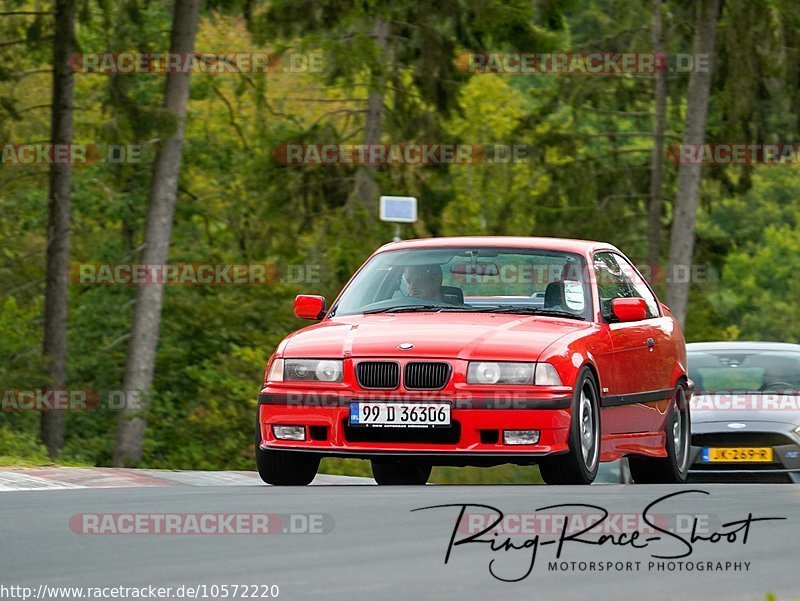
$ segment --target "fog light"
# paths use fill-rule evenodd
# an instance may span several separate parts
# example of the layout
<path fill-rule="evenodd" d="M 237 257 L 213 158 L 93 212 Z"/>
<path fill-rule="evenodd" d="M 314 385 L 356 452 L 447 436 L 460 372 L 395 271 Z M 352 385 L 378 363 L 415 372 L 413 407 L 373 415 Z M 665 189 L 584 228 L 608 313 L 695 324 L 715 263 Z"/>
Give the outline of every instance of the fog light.
<path fill-rule="evenodd" d="M 305 440 L 305 426 L 300 426 L 273 425 L 273 433 L 276 438 L 280 440 L 294 440 L 301 441 Z"/>
<path fill-rule="evenodd" d="M 539 430 L 503 430 L 503 440 L 505 445 L 518 445 L 537 444 L 539 440 L 540 436 Z"/>

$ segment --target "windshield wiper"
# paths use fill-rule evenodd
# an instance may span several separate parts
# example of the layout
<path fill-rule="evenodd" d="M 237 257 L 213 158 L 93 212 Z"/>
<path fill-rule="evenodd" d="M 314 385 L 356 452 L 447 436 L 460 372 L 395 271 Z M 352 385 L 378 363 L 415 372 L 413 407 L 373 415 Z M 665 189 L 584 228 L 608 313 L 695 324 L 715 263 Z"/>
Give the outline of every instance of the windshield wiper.
<path fill-rule="evenodd" d="M 424 304 L 422 305 L 404 305 L 385 307 L 365 310 L 362 314 L 390 313 L 409 312 L 440 311 L 448 308 L 447 306 L 428 304 Z"/>
<path fill-rule="evenodd" d="M 532 307 L 518 306 L 504 306 L 502 307 L 486 307 L 475 310 L 479 312 L 533 315 L 538 315 L 569 318 L 577 320 L 586 321 L 585 317 L 566 311 L 554 309 L 545 309 Z"/>

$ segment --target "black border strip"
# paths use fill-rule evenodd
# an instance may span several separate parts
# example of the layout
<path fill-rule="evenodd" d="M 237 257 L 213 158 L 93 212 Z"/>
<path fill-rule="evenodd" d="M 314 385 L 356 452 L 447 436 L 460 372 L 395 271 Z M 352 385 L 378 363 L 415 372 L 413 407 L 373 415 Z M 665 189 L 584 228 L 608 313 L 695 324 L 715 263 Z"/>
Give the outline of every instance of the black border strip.
<path fill-rule="evenodd" d="M 425 451 L 397 449 L 387 450 L 354 450 L 337 448 L 289 447 L 282 445 L 260 444 L 259 449 L 264 450 L 286 450 L 297 452 L 323 454 L 330 457 L 357 457 L 364 458 L 390 456 L 401 456 L 409 458 L 445 457 L 462 458 L 474 458 L 497 459 L 499 463 L 510 462 L 523 457 L 537 458 L 566 454 L 566 450 L 553 452 L 540 450 L 526 451 L 526 447 L 533 447 L 537 445 L 520 445 L 508 448 L 520 449 L 518 453 L 506 452 L 469 451 L 459 450 Z"/>
<path fill-rule="evenodd" d="M 671 398 L 674 389 L 663 389 L 661 390 L 650 391 L 644 392 L 619 395 L 610 395 L 602 397 L 600 403 L 602 407 L 607 407 L 622 406 L 632 404 L 638 404 L 663 400 Z"/>
<path fill-rule="evenodd" d="M 443 398 L 423 399 L 407 398 L 400 395 L 384 398 L 359 398 L 358 394 L 345 396 L 338 394 L 308 392 L 303 394 L 281 393 L 260 393 L 258 397 L 259 405 L 281 405 L 311 407 L 348 407 L 351 402 L 365 401 L 370 402 L 445 403 L 450 404 L 453 410 L 466 409 L 483 409 L 487 410 L 520 409 L 530 410 L 541 409 L 565 409 L 571 406 L 571 397 L 554 397 L 545 399 L 491 398 Z"/>
<path fill-rule="evenodd" d="M 761 474 L 770 475 L 774 475 L 778 474 L 783 475 L 788 475 L 794 473 L 800 473 L 800 468 L 790 468 L 786 469 L 761 469 L 757 470 L 739 469 L 689 469 L 688 472 L 695 475 L 702 476 L 720 476 L 740 474 L 756 475 Z"/>

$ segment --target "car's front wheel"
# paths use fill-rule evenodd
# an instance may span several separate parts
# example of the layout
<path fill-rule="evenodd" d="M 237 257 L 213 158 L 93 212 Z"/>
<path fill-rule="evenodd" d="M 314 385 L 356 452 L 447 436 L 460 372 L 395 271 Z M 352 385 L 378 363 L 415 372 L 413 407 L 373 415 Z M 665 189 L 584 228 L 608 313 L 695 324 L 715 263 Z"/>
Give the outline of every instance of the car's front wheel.
<path fill-rule="evenodd" d="M 257 469 L 262 480 L 268 484 L 277 485 L 300 486 L 310 484 L 316 475 L 320 464 L 320 457 L 314 453 L 308 453 L 266 449 L 260 449 L 260 433 L 257 425 L 256 432 L 255 453 Z"/>
<path fill-rule="evenodd" d="M 373 476 L 378 485 L 422 485 L 426 484 L 433 468 L 429 465 L 418 464 L 389 460 L 385 461 L 372 460 L 371 464 Z"/>
<path fill-rule="evenodd" d="M 635 483 L 681 483 L 686 481 L 688 471 L 690 440 L 690 415 L 685 386 L 682 382 L 676 389 L 673 400 L 670 404 L 665 422 L 666 448 L 667 456 L 663 458 L 655 458 L 639 456 L 630 456 L 628 460 L 631 474 Z"/>
<path fill-rule="evenodd" d="M 598 387 L 590 369 L 586 366 L 580 373 L 576 381 L 571 407 L 572 416 L 568 441 L 569 451 L 565 454 L 547 458 L 538 463 L 543 480 L 548 484 L 591 484 L 597 473 L 599 462 L 601 434 Z"/>

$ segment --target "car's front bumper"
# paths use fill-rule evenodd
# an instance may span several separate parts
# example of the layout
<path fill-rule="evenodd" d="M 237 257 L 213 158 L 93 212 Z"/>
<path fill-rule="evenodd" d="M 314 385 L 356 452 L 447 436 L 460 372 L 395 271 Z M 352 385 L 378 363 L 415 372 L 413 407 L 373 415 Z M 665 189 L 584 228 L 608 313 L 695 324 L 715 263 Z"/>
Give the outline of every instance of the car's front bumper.
<path fill-rule="evenodd" d="M 359 395 L 336 393 L 293 394 L 280 391 L 266 391 L 259 395 L 260 448 L 315 452 L 330 456 L 350 456 L 370 458 L 388 455 L 436 457 L 439 464 L 447 463 L 446 457 L 451 456 L 454 464 L 485 461 L 502 463 L 504 459 L 535 458 L 541 456 L 566 452 L 570 421 L 570 396 L 564 395 L 506 399 L 450 396 L 417 398 L 413 397 L 387 397 L 384 401 L 450 403 L 452 426 L 437 428 L 394 428 L 354 427 L 349 424 L 349 404 L 363 398 Z M 514 430 L 540 430 L 539 443 L 532 445 L 503 445 L 503 429 Z M 305 441 L 277 440 L 272 425 L 297 425 L 305 427 L 306 437 Z M 369 401 L 378 403 L 382 400 L 370 397 Z"/>
<path fill-rule="evenodd" d="M 745 427 L 738 430 L 730 429 L 727 422 L 697 422 L 692 424 L 692 443 L 689 474 L 693 480 L 701 481 L 800 482 L 800 437 L 790 424 L 744 420 Z M 773 453 L 773 461 L 769 463 L 703 463 L 701 450 L 705 447 L 770 447 Z"/>

